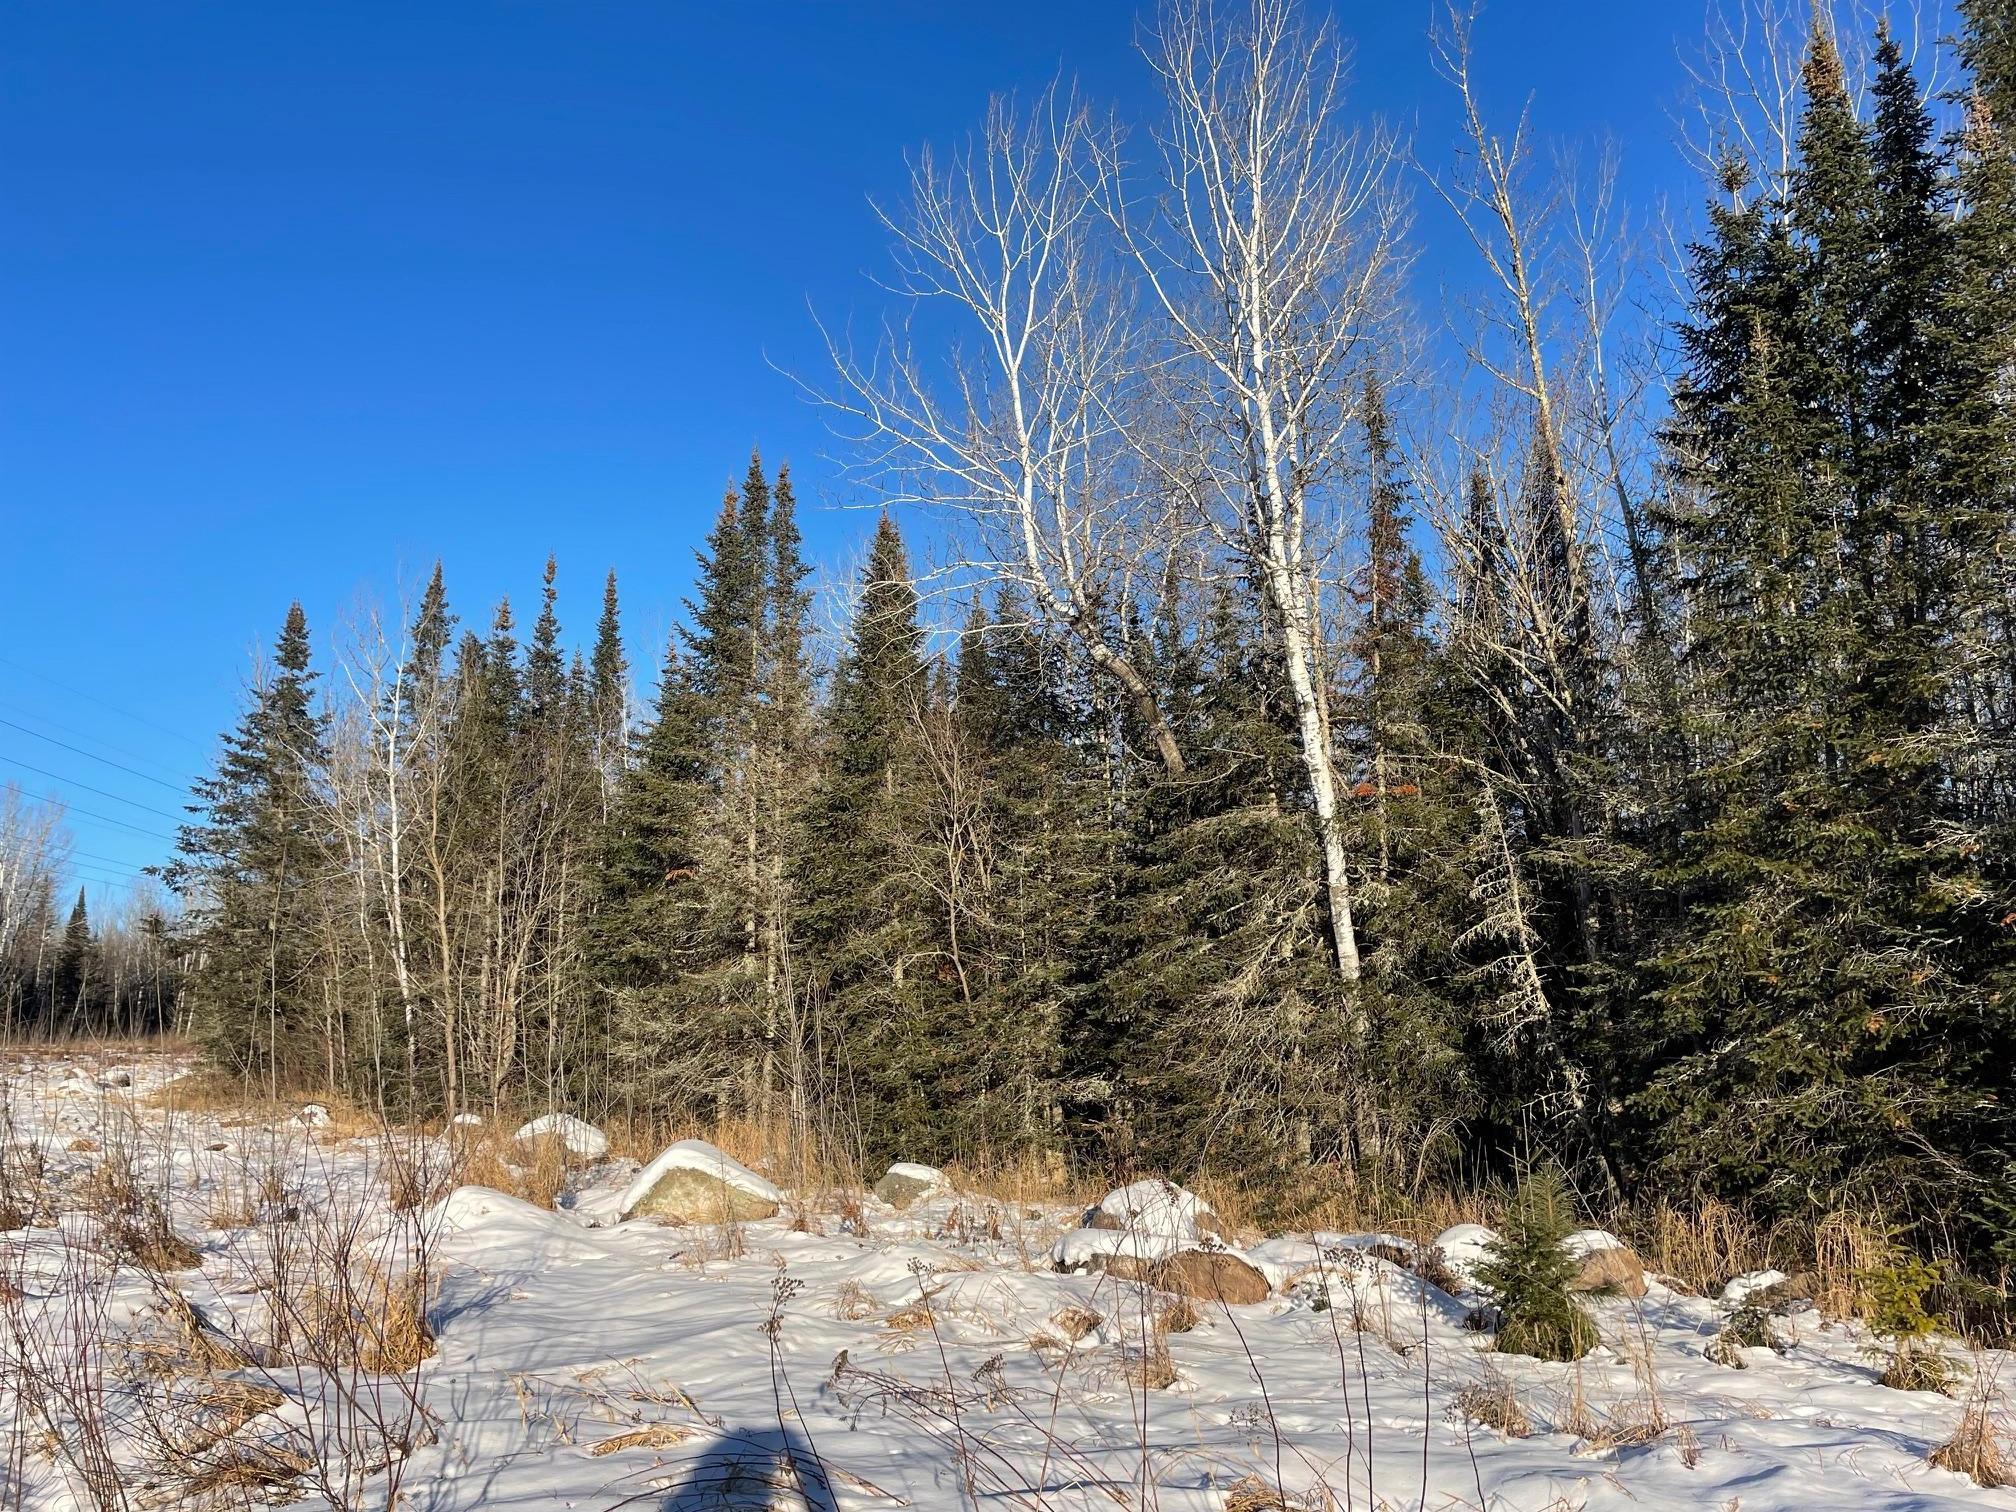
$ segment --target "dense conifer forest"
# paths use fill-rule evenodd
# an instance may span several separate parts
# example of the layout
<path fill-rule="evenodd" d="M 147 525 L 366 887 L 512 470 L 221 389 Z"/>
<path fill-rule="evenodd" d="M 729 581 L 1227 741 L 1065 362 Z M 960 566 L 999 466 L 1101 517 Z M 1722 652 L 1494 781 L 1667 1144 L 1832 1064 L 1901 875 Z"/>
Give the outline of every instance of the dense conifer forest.
<path fill-rule="evenodd" d="M 263 1088 L 333 1087 L 401 1114 L 536 1111 L 791 1128 L 859 1161 L 1060 1158 L 1097 1168 L 1226 1173 L 1289 1202 L 1311 1173 L 1396 1195 L 1556 1162 L 1592 1198 L 1710 1198 L 1798 1224 L 1848 1206 L 1985 1266 L 2016 1259 L 2016 29 L 2008 0 L 1969 0 L 1961 34 L 1937 47 L 1813 26 L 1788 99 L 1721 101 L 1755 126 L 1705 143 L 1697 214 L 1657 270 L 1630 272 L 1603 184 L 1572 186 L 1473 103 L 1464 28 L 1438 43 L 1473 130 L 1453 157 L 1354 127 L 1323 35 L 1273 3 L 1231 25 L 1177 4 L 1146 43 L 1168 115 L 1129 141 L 1067 92 L 994 110 L 964 149 L 916 160 L 910 200 L 889 212 L 898 287 L 934 312 L 908 336 L 803 378 L 845 440 L 872 530 L 834 616 L 814 594 L 790 469 L 723 453 L 730 476 L 680 628 L 651 665 L 631 666 L 614 572 L 593 618 L 561 615 L 562 566 L 549 560 L 531 605 L 461 603 L 446 561 L 412 605 L 337 631 L 290 609 L 164 872 L 184 911 L 104 933 L 42 883 L 0 895 L 0 960 L 17 1029 L 189 1027 L 216 1062 Z M 1440 381 L 1405 292 L 1422 196 L 1458 216 L 1493 294 L 1461 339 L 1470 379 Z M 954 564 L 921 570 L 924 543 L 951 542 Z"/>

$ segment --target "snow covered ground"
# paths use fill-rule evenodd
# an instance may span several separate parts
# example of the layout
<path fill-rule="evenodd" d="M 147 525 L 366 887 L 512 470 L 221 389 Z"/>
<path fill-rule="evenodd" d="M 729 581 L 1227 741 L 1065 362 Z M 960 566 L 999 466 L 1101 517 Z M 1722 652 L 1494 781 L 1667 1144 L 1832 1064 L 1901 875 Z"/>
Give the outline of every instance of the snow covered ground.
<path fill-rule="evenodd" d="M 1050 1257 L 1081 1212 L 936 1193 L 902 1214 L 870 1197 L 786 1205 L 776 1218 L 724 1227 L 616 1219 L 635 1161 L 586 1165 L 558 1212 L 478 1187 L 427 1191 L 448 1157 L 437 1141 L 386 1141 L 317 1119 L 164 1114 L 146 1096 L 182 1068 L 171 1060 L 76 1057 L 11 1062 L 6 1071 L 13 1147 L 0 1198 L 42 1223 L 0 1235 L 0 1508 L 324 1504 L 449 1509 L 783 1507 L 824 1509 L 1135 1508 L 1253 1512 L 1292 1508 L 1716 1509 L 2016 1507 L 2016 1498 L 1927 1463 L 1961 1421 L 1958 1401 L 1882 1388 L 1866 1335 L 1806 1313 L 1779 1322 L 1790 1351 L 1747 1350 L 1741 1370 L 1703 1358 L 1727 1308 L 1653 1285 L 1646 1299 L 1593 1302 L 1607 1345 L 1577 1367 L 1496 1355 L 1464 1324 L 1471 1300 L 1431 1289 L 1345 1235 L 1281 1236 L 1248 1248 L 1279 1289 L 1264 1303 L 1170 1311 L 1167 1298 L 1103 1274 L 1055 1274 Z M 410 1372 L 371 1370 L 341 1350 L 276 1344 L 275 1316 L 327 1291 L 332 1262 L 388 1300 L 415 1262 L 429 1273 L 433 1353 Z M 104 1165 L 129 1160 L 199 1264 L 157 1271 L 108 1259 Z M 1511 1438 L 1473 1419 L 1483 1398 L 1510 1399 L 1532 1432 Z"/>

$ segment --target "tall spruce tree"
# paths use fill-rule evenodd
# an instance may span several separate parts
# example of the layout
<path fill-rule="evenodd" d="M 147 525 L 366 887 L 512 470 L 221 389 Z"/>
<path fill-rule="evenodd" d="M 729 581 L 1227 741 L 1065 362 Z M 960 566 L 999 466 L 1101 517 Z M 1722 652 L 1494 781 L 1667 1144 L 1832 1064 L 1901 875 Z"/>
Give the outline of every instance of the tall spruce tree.
<path fill-rule="evenodd" d="M 956 972 L 938 922 L 942 915 L 912 863 L 926 827 L 919 733 L 930 695 L 917 600 L 904 545 L 893 519 L 878 522 L 845 646 L 835 669 L 827 716 L 828 745 L 821 788 L 807 810 L 801 868 L 802 924 L 839 1082 L 851 1090 L 862 1141 L 870 1156 L 913 1155 L 934 1147 L 945 1110 L 937 1095 L 956 1049 L 937 1035 L 945 1006 L 956 994 Z"/>
<path fill-rule="evenodd" d="M 52 1024 L 60 1025 L 67 1033 L 91 1025 L 93 1004 L 104 992 L 98 969 L 98 952 L 89 917 L 84 888 L 80 886 L 58 948 L 54 975 Z"/>
<path fill-rule="evenodd" d="M 674 640 L 667 648 L 651 713 L 635 737 L 633 755 L 620 780 L 598 857 L 594 952 L 604 1011 L 631 1104 L 688 1117 L 718 1116 L 734 1111 L 731 1097 L 738 1082 L 733 1041 L 719 1033 L 704 993 L 695 991 L 695 978 L 713 964 L 714 949 L 704 928 L 711 882 L 705 872 L 710 789 L 705 705 Z"/>
<path fill-rule="evenodd" d="M 277 1089 L 285 1079 L 323 1064 L 332 1050 L 320 1034 L 326 1003 L 311 976 L 318 936 L 315 900 L 328 858 L 316 784 L 325 763 L 325 721 L 313 704 L 314 673 L 306 617 L 298 602 L 289 607 L 270 667 L 254 693 L 252 706 L 236 731 L 226 736 L 217 767 L 196 789 L 200 819 L 181 828 L 178 858 L 167 873 L 190 907 L 199 962 L 188 988 L 198 1035 L 215 1060 Z"/>
<path fill-rule="evenodd" d="M 1941 602 L 1954 567 L 1931 427 L 1941 405 L 1941 284 L 1948 262 L 1926 124 L 1893 44 L 1879 48 L 1873 125 L 1857 120 L 1832 42 L 1817 30 L 1805 69 L 1806 113 L 1788 205 L 1760 200 L 1718 208 L 1694 259 L 1695 317 L 1682 333 L 1690 374 L 1676 406 L 1680 487 L 1667 519 L 1694 612 L 1686 663 L 1689 738 L 1701 754 L 1670 879 L 1686 905 L 1654 970 L 1663 1038 L 1642 1106 L 1660 1169 L 1782 1213 L 1811 1217 L 1816 1203 L 1874 1204 L 1901 1219 L 1961 1220 L 1955 1197 L 1979 1207 L 2007 1178 L 2001 1160 L 1980 1155 L 2005 1139 L 1988 1048 L 2008 1019 L 1983 974 L 1975 943 L 1993 938 L 1989 892 L 1953 801 L 1952 672 Z"/>

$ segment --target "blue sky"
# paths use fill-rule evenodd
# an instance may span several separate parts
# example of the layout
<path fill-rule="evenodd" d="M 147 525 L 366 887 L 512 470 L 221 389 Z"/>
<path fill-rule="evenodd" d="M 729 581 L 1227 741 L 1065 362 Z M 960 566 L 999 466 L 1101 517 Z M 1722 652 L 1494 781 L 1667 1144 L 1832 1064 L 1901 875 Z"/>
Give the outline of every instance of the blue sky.
<path fill-rule="evenodd" d="M 587 631 L 604 571 L 620 571 L 632 654 L 646 674 L 690 584 L 693 548 L 752 445 L 795 464 L 814 554 L 841 561 L 864 526 L 823 422 L 772 365 L 820 376 L 820 350 L 808 314 L 874 319 L 884 245 L 867 200 L 894 194 L 906 148 L 964 133 L 995 89 L 1039 87 L 1061 67 L 1137 116 L 1149 105 L 1131 3 L 640 3 L 636 0 L 285 4 L 13 0 L 0 34 L 0 779 L 68 798 L 82 875 L 114 887 L 166 851 L 176 794 L 234 719 L 249 660 L 298 595 L 317 633 L 364 597 L 391 598 L 443 556 L 456 609 L 480 621 L 501 592 L 532 605 L 545 554 L 557 552 L 569 635 Z M 1550 140 L 1622 139 L 1631 198 L 1692 192 L 1671 147 L 1677 42 L 1701 28 L 1696 6 L 1605 0 L 1495 0 L 1480 31 L 1481 66 L 1496 107 L 1516 112 L 1529 88 Z M 1405 0 L 1339 9 L 1356 49 L 1359 109 L 1403 121 L 1432 160 L 1453 140 L 1448 96 L 1427 63 L 1428 4 Z M 1428 261 L 1420 296 L 1430 308 L 1459 271 Z M 1446 227 L 1424 199 L 1423 236 L 1447 243 Z"/>

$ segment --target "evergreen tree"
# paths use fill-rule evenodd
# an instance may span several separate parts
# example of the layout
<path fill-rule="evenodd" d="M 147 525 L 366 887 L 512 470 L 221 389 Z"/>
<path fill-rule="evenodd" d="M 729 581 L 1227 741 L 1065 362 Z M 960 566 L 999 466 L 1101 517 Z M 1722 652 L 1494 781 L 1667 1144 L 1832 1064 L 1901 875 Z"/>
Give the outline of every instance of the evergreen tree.
<path fill-rule="evenodd" d="M 535 729 L 546 735 L 564 718 L 567 682 L 564 657 L 559 644 L 560 629 L 557 614 L 557 559 L 549 554 L 542 577 L 541 612 L 535 622 L 532 639 L 525 656 L 524 679 L 525 717 Z"/>
<path fill-rule="evenodd" d="M 712 964 L 712 949 L 703 928 L 710 882 L 704 871 L 709 794 L 705 707 L 674 641 L 668 646 L 651 715 L 635 738 L 633 757 L 621 778 L 598 860 L 598 904 L 595 923 L 595 969 L 607 999 L 606 1012 L 630 1094 L 648 1106 L 690 1117 L 728 1113 L 731 1090 L 739 1081 L 732 1042 L 719 1035 L 703 992 L 695 992 L 694 976 Z"/>
<path fill-rule="evenodd" d="M 448 609 L 442 563 L 437 559 L 417 612 L 409 638 L 409 652 L 406 670 L 410 700 L 421 700 L 438 687 L 444 672 L 444 658 L 451 640 L 455 619 Z"/>
<path fill-rule="evenodd" d="M 1684 504 L 1668 516 L 1695 616 L 1686 660 L 1688 729 L 1701 756 L 1670 876 L 1686 907 L 1654 971 L 1663 1037 L 1642 1103 L 1665 1174 L 1683 1174 L 1772 1210 L 1810 1215 L 1811 1194 L 1877 1205 L 1903 1220 L 1951 1212 L 1956 1183 L 1984 1196 L 2007 1175 L 1979 1152 L 2007 1136 L 1985 1084 L 2001 1078 L 1987 1051 L 2005 1022 L 1977 948 L 1996 937 L 1978 852 L 1954 807 L 1956 745 L 1944 597 L 1957 565 L 1929 427 L 1943 409 L 1939 325 L 1945 255 L 1928 131 L 1893 43 L 1879 49 L 1875 124 L 1856 121 L 1832 44 L 1817 32 L 1806 70 L 1807 108 L 1791 202 L 1716 209 L 1711 240 L 1695 251 L 1695 319 L 1683 333 L 1690 379 L 1677 404 Z"/>
<path fill-rule="evenodd" d="M 622 638 L 617 576 L 613 569 L 607 574 L 595 641 L 588 663 L 587 700 L 596 767 L 601 774 L 605 810 L 611 782 L 621 765 L 629 706 L 629 666 Z"/>
<path fill-rule="evenodd" d="M 189 985 L 198 1033 L 213 1058 L 276 1089 L 284 1077 L 321 1063 L 333 1048 L 316 1040 L 326 1004 L 310 975 L 317 947 L 316 892 L 326 864 L 326 841 L 314 782 L 324 763 L 324 718 L 313 708 L 313 673 L 306 618 L 297 602 L 286 615 L 272 664 L 238 730 L 226 737 L 216 771 L 196 788 L 203 818 L 181 829 L 178 858 L 168 876 L 189 903 L 200 963 Z"/>
<path fill-rule="evenodd" d="M 846 645 L 835 669 L 827 719 L 828 743 L 823 782 L 806 815 L 801 874 L 802 924 L 842 1083 L 852 1089 L 862 1141 L 870 1155 L 885 1157 L 930 1147 L 942 1109 L 934 1097 L 955 1049 L 935 1038 L 945 1003 L 956 994 L 956 975 L 934 906 L 913 864 L 925 833 L 920 736 L 928 689 L 917 603 L 904 546 L 894 522 L 885 515 L 877 526 Z"/>
<path fill-rule="evenodd" d="M 97 948 L 89 920 L 84 888 L 80 886 L 58 949 L 54 979 L 54 1017 L 71 1030 L 92 1024 L 92 1010 L 97 997 L 102 996 L 103 984 L 99 981 Z"/>
<path fill-rule="evenodd" d="M 1522 1180 L 1505 1214 L 1501 1230 L 1478 1274 L 1478 1282 L 1491 1294 L 1499 1317 L 1494 1345 L 1501 1352 L 1523 1354 L 1554 1361 L 1579 1360 L 1601 1341 L 1599 1332 L 1569 1289 L 1578 1265 L 1562 1244 L 1574 1227 L 1573 1206 L 1560 1174 L 1546 1169 Z"/>

